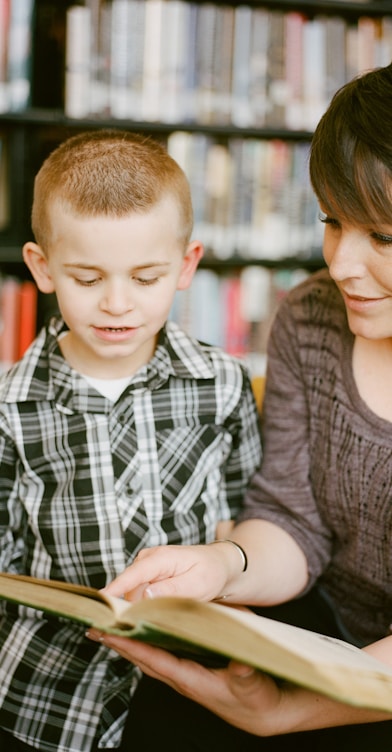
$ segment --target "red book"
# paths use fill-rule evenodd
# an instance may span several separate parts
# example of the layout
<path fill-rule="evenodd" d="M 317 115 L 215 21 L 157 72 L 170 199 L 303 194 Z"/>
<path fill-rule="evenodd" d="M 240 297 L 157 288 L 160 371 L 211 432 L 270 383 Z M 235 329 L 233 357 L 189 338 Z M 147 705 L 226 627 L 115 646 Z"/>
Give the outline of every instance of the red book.
<path fill-rule="evenodd" d="M 21 358 L 36 336 L 37 314 L 37 301 L 38 293 L 36 285 L 33 281 L 24 281 L 20 284 L 19 295 L 19 331 L 18 342 L 17 359 Z"/>
<path fill-rule="evenodd" d="M 19 311 L 20 311 L 19 301 L 20 287 L 20 282 L 16 279 L 12 277 L 7 277 L 2 281 L 0 290 L 0 364 L 2 369 L 7 369 L 17 360 L 18 354 Z"/>

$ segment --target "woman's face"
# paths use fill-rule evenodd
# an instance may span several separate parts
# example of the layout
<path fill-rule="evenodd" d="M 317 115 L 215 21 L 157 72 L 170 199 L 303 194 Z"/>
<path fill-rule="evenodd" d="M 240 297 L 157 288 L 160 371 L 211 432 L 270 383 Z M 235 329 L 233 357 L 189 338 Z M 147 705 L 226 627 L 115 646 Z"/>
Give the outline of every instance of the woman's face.
<path fill-rule="evenodd" d="M 392 224 L 374 227 L 352 224 L 336 215 L 332 216 L 322 212 L 320 219 L 325 225 L 323 254 L 331 276 L 341 293 L 346 307 L 349 326 L 354 335 L 370 339 L 379 339 L 392 338 Z"/>

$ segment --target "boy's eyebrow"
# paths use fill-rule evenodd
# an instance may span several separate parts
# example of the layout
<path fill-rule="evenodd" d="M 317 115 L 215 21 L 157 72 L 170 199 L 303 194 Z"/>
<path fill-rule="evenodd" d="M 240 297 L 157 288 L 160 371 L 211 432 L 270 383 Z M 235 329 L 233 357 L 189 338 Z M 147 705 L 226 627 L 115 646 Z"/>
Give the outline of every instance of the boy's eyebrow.
<path fill-rule="evenodd" d="M 161 261 L 153 261 L 147 263 L 136 265 L 130 267 L 130 271 L 138 271 L 147 269 L 151 268 L 162 267 L 169 267 L 171 262 Z M 67 263 L 63 264 L 65 268 L 74 268 L 81 269 L 89 271 L 94 270 L 102 270 L 100 266 L 92 264 L 86 264 L 77 262 L 73 263 Z"/>

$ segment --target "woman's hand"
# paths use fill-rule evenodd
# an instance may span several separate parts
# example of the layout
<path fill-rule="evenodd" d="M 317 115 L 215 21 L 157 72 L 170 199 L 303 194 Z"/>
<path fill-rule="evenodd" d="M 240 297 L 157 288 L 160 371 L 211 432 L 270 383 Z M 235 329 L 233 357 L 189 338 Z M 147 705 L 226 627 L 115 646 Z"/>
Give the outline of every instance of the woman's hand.
<path fill-rule="evenodd" d="M 269 736 L 340 725 L 391 720 L 391 715 L 380 711 L 373 711 L 340 703 L 325 696 L 288 683 L 276 683 L 272 677 L 242 664 L 231 662 L 226 669 L 208 669 L 190 660 L 180 659 L 165 651 L 131 639 L 109 635 L 90 629 L 86 636 L 116 651 L 124 658 L 139 666 L 144 673 L 167 684 L 178 692 L 207 708 L 234 726 L 259 736 Z"/>
<path fill-rule="evenodd" d="M 190 660 L 180 659 L 165 651 L 127 638 L 105 635 L 90 628 L 87 636 L 115 650 L 123 657 L 137 665 L 145 673 L 156 679 L 163 681 L 178 692 L 203 705 L 231 724 L 255 734 L 264 735 L 271 733 L 270 717 L 276 718 L 279 714 L 280 697 L 281 692 L 271 678 L 244 665 L 232 662 L 227 669 L 208 669 Z"/>
<path fill-rule="evenodd" d="M 243 560 L 235 546 L 225 541 L 207 545 L 177 546 L 171 545 L 154 547 L 142 550 L 135 559 L 134 563 L 105 588 L 105 592 L 113 596 L 120 596 L 132 601 L 145 597 L 168 596 L 184 596 L 202 600 L 213 600 L 228 594 L 227 589 L 229 581 L 241 573 L 243 566 Z"/>

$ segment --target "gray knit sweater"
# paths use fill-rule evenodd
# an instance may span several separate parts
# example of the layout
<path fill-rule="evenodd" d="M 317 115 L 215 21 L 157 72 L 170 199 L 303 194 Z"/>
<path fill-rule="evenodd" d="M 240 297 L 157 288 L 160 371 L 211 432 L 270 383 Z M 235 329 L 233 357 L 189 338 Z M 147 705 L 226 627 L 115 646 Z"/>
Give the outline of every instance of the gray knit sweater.
<path fill-rule="evenodd" d="M 353 336 L 348 327 L 344 305 L 340 293 L 326 271 L 314 275 L 291 292 L 283 302 L 273 325 L 269 346 L 267 387 L 263 409 L 264 456 L 262 466 L 249 491 L 242 519 L 254 517 L 267 519 L 278 524 L 293 536 L 305 553 L 309 568 L 309 588 L 319 578 L 332 598 L 347 628 L 359 641 L 368 642 L 388 634 L 392 615 L 392 423 L 375 415 L 361 399 L 354 380 L 352 366 Z"/>

